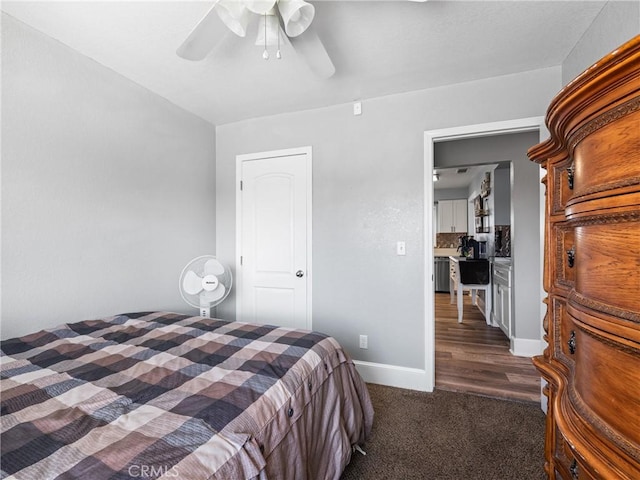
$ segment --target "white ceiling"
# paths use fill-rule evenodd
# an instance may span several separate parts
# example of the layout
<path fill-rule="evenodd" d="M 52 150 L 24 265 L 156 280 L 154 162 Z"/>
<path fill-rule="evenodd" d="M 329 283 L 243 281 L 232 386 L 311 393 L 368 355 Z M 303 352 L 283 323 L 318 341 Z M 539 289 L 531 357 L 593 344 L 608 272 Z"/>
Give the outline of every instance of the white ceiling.
<path fill-rule="evenodd" d="M 260 47 L 254 46 L 255 28 L 243 39 L 232 35 L 202 62 L 191 62 L 178 57 L 174 52 L 191 30 L 210 8 L 213 2 L 123 1 L 85 1 L 57 2 L 2 1 L 1 9 L 8 14 L 121 74 L 185 109 L 216 125 L 261 116 L 350 102 L 356 100 L 560 65 L 606 3 L 602 1 L 430 1 L 423 3 L 395 1 L 343 1 L 315 1 L 316 15 L 313 24 L 335 65 L 337 74 L 326 80 L 315 78 L 293 52 L 285 49 L 282 60 L 262 60 Z M 219 20 L 215 32 L 222 37 L 227 30 Z"/>
<path fill-rule="evenodd" d="M 467 166 L 451 168 L 434 168 L 434 173 L 439 174 L 439 180 L 433 183 L 434 189 L 438 190 L 443 189 L 453 189 L 468 188 L 475 177 L 488 170 L 485 165 L 481 165 L 477 166 Z M 459 170 L 467 170 L 463 172 Z"/>

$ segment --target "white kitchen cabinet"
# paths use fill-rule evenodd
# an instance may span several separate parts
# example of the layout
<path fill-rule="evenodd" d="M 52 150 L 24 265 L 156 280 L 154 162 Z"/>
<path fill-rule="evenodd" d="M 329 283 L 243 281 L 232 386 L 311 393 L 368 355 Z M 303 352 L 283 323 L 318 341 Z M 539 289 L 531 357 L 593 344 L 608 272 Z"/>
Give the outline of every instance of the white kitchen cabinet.
<path fill-rule="evenodd" d="M 437 216 L 438 220 L 438 233 L 451 233 L 453 224 L 452 225 L 453 213 L 453 202 L 448 200 L 442 200 L 438 202 Z"/>
<path fill-rule="evenodd" d="M 462 199 L 453 201 L 454 211 L 453 223 L 454 231 L 457 232 L 466 233 L 468 230 L 468 201 L 465 199 Z"/>
<path fill-rule="evenodd" d="M 512 300 L 511 273 L 512 271 L 510 263 L 503 263 L 495 262 L 493 265 L 493 295 L 494 299 L 493 304 L 492 320 L 494 325 L 498 325 L 508 338 L 511 338 L 512 312 Z"/>
<path fill-rule="evenodd" d="M 467 212 L 468 208 L 466 199 L 458 199 L 454 200 L 440 200 L 438 203 L 438 233 L 466 233 L 468 228 L 467 223 Z"/>

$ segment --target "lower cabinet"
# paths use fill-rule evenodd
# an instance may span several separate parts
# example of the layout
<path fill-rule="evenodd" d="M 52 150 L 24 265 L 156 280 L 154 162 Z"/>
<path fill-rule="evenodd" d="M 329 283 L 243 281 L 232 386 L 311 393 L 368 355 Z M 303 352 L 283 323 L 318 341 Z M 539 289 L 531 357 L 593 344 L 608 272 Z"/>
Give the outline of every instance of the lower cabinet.
<path fill-rule="evenodd" d="M 507 263 L 496 263 L 493 264 L 493 318 L 492 318 L 494 325 L 498 325 L 508 338 L 511 338 L 512 313 L 511 297 L 512 299 L 511 274 L 511 265 Z"/>

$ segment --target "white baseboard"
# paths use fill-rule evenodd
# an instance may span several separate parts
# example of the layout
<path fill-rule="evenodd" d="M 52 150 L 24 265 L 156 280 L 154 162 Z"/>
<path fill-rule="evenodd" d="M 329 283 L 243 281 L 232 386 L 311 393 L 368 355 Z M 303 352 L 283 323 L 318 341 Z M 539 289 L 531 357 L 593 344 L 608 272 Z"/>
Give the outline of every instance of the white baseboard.
<path fill-rule="evenodd" d="M 426 370 L 420 369 L 354 360 L 357 370 L 365 382 L 420 391 L 433 391 L 433 381 L 428 381 Z"/>
<path fill-rule="evenodd" d="M 527 339 L 512 337 L 510 351 L 513 355 L 518 356 L 527 357 L 531 357 L 542 354 L 544 349 L 544 342 L 540 340 Z"/>

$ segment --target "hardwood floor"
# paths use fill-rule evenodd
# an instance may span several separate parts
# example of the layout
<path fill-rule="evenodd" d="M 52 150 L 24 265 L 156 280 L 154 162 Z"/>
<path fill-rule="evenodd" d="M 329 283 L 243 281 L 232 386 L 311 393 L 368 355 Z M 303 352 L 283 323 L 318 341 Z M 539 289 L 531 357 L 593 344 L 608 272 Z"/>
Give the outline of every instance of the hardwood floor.
<path fill-rule="evenodd" d="M 473 393 L 500 398 L 540 403 L 540 377 L 530 358 L 513 356 L 509 351 L 509 340 L 499 328 L 487 325 L 483 316 L 476 306 L 471 305 L 470 297 L 465 295 L 464 315 L 462 324 L 457 323 L 457 309 L 455 304 L 450 304 L 450 295 L 446 293 L 435 293 L 436 389 Z"/>

